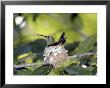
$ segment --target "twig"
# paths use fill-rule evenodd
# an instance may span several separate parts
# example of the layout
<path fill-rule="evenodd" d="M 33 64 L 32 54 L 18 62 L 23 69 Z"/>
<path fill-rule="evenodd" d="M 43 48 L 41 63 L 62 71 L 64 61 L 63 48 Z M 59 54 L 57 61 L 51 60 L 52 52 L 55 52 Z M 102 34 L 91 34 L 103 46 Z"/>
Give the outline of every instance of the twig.
<path fill-rule="evenodd" d="M 96 54 L 96 52 L 94 53 L 95 52 L 90 52 L 90 53 L 78 54 L 79 55 L 68 56 L 68 59 L 78 58 L 79 59 L 84 58 L 91 55 Z"/>
<path fill-rule="evenodd" d="M 35 63 L 30 63 L 32 64 L 27 64 L 15 65 L 14 66 L 15 69 L 26 67 L 31 67 L 35 66 L 39 67 L 43 65 L 38 65 Z"/>

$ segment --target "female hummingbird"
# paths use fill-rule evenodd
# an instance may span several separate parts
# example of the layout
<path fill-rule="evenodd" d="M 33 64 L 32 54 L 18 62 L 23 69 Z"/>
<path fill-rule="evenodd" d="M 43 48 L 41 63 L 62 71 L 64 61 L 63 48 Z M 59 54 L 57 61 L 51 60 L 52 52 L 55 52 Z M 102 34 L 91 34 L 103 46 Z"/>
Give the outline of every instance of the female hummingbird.
<path fill-rule="evenodd" d="M 46 47 L 45 48 L 43 56 L 44 56 L 44 63 L 48 65 L 52 65 L 53 67 L 57 67 L 59 64 L 67 59 L 68 55 L 67 52 L 69 51 L 65 50 L 65 49 L 63 45 L 65 42 L 66 40 L 65 33 L 64 31 L 59 40 L 59 41 L 51 44 Z"/>
<path fill-rule="evenodd" d="M 58 42 L 54 42 L 54 40 L 53 36 L 48 36 L 37 34 L 37 35 L 45 37 L 47 42 L 47 46 L 51 46 L 62 45 L 66 42 L 66 37 L 63 36 L 65 36 L 65 32 L 63 32 Z"/>

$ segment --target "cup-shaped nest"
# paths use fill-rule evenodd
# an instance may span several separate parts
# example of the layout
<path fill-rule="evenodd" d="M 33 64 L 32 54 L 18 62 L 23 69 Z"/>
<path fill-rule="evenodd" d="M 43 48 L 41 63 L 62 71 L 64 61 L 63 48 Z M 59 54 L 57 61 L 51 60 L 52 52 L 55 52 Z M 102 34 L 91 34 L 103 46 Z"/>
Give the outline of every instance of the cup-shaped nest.
<path fill-rule="evenodd" d="M 69 51 L 65 50 L 65 49 L 63 45 L 59 45 L 55 46 L 50 46 L 45 48 L 43 56 L 44 56 L 44 63 L 47 64 L 51 65 L 55 67 L 56 67 L 61 63 L 67 59 L 68 55 L 67 52 Z"/>

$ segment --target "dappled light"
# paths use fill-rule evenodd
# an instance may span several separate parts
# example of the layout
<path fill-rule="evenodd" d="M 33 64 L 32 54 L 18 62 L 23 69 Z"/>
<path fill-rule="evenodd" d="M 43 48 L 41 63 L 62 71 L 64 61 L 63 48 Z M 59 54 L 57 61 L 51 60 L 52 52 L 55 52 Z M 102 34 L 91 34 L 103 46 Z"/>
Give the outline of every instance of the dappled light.
<path fill-rule="evenodd" d="M 14 13 L 13 19 L 14 21 L 14 30 L 13 28 L 14 36 L 13 40 L 14 56 L 14 75 L 96 75 L 97 71 L 97 14 L 93 13 Z M 47 50 L 47 51 L 44 50 L 48 49 Z"/>

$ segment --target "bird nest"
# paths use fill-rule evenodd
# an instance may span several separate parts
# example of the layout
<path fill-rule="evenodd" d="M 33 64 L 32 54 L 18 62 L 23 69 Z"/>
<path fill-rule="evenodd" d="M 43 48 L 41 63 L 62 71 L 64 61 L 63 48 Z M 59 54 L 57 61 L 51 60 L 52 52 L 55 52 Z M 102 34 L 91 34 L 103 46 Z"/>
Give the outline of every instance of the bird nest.
<path fill-rule="evenodd" d="M 59 64 L 67 59 L 68 55 L 67 52 L 68 54 L 68 50 L 65 49 L 63 45 L 59 45 L 55 46 L 50 46 L 45 48 L 43 56 L 44 56 L 44 63 L 47 64 L 51 65 L 55 67 L 57 67 Z"/>

